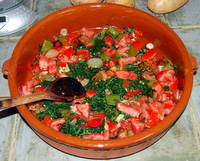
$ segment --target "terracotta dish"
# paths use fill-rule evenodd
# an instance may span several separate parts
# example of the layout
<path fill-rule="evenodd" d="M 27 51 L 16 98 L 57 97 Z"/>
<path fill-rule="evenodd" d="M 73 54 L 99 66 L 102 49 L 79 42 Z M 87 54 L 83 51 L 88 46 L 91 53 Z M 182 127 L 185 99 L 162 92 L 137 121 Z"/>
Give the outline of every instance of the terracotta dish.
<path fill-rule="evenodd" d="M 53 13 L 42 19 L 30 28 L 24 35 L 18 43 L 10 59 L 4 66 L 4 72 L 8 72 L 8 79 L 10 92 L 12 97 L 16 97 L 20 95 L 18 91 L 19 86 L 23 84 L 32 77 L 28 69 L 29 67 L 29 62 L 34 58 L 38 51 L 38 44 L 42 43 L 44 39 L 51 40 L 54 35 L 58 35 L 61 28 L 67 28 L 70 32 L 73 31 L 78 30 L 83 27 L 89 27 L 93 28 L 108 25 L 123 27 L 131 26 L 141 30 L 144 34 L 146 39 L 160 49 L 177 65 L 179 70 L 178 75 L 184 79 L 183 84 L 182 82 L 183 93 L 179 102 L 174 110 L 162 121 L 154 127 L 143 132 L 127 138 L 104 141 L 84 140 L 77 137 L 73 137 L 53 130 L 43 124 L 28 110 L 27 106 L 24 105 L 17 107 L 18 110 L 21 115 L 27 122 L 36 134 L 40 136 L 43 140 L 52 146 L 64 152 L 81 157 L 100 159 L 121 157 L 135 153 L 146 148 L 161 138 L 172 126 L 180 116 L 186 107 L 191 94 L 193 79 L 193 68 L 196 68 L 195 63 L 195 59 L 189 55 L 183 43 L 177 35 L 165 24 L 156 18 L 140 10 L 120 5 L 103 3 L 96 3 L 92 4 L 80 5 L 63 9 L 63 10 Z"/>

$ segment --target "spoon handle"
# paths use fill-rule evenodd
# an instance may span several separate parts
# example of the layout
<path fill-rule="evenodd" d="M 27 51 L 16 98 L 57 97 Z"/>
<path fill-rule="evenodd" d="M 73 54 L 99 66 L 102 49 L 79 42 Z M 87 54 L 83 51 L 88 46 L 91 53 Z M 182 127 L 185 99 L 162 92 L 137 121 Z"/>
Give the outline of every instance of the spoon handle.
<path fill-rule="evenodd" d="M 30 95 L 27 95 L 14 98 L 5 99 L 0 101 L 0 111 L 16 106 L 23 104 L 27 104 L 29 103 L 38 101 L 44 99 L 51 99 L 47 97 L 49 96 L 44 92 L 37 92 Z"/>

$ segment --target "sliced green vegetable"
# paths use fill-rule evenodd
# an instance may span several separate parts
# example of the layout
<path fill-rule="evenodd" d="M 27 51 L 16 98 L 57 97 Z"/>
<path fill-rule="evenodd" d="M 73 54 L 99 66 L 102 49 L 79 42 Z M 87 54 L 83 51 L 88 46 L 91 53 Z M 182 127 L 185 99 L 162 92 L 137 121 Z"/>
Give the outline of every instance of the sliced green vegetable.
<path fill-rule="evenodd" d="M 137 51 L 131 46 L 129 51 L 128 52 L 128 56 L 136 56 L 137 55 Z"/>
<path fill-rule="evenodd" d="M 110 26 L 107 30 L 108 33 L 112 35 L 111 36 L 114 38 L 117 38 L 118 37 L 120 33 L 118 31 L 111 27 Z"/>
<path fill-rule="evenodd" d="M 41 51 L 43 52 L 47 52 L 53 47 L 53 43 L 51 41 L 45 40 L 44 40 Z"/>
<path fill-rule="evenodd" d="M 107 104 L 112 105 L 116 105 L 118 101 L 119 103 L 120 99 L 120 95 L 112 94 L 108 95 L 106 95 L 106 100 Z"/>
<path fill-rule="evenodd" d="M 100 56 L 101 60 L 105 61 L 109 61 L 110 59 L 111 58 L 107 55 L 103 53 L 102 53 L 98 56 Z"/>

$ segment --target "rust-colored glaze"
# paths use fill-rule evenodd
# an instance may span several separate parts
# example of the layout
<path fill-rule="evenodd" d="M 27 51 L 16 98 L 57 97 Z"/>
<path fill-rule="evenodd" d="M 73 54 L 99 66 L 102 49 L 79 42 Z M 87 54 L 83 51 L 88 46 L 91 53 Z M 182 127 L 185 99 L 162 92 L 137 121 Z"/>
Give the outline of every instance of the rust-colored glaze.
<path fill-rule="evenodd" d="M 145 131 L 134 136 L 121 139 L 102 141 L 84 140 L 77 137 L 72 137 L 53 130 L 47 127 L 37 120 L 33 114 L 28 110 L 26 106 L 22 106 L 18 107 L 19 112 L 35 131 L 40 134 L 41 138 L 53 146 L 65 152 L 82 157 L 93 158 L 111 158 L 120 157 L 137 152 L 147 147 L 159 139 L 173 124 L 178 118 L 184 110 L 188 102 L 192 88 L 193 76 L 192 65 L 190 61 L 190 57 L 184 45 L 177 35 L 164 23 L 152 16 L 140 10 L 120 5 L 103 3 L 81 5 L 67 8 L 52 14 L 44 18 L 31 27 L 23 36 L 17 45 L 10 60 L 10 66 L 8 78 L 11 95 L 15 97 L 19 96 L 18 87 L 32 77 L 29 72 L 27 62 L 31 62 L 37 53 L 38 48 L 38 44 L 42 43 L 44 39 L 52 39 L 53 36 L 58 34 L 61 28 L 67 28 L 69 32 L 77 30 L 83 27 L 99 27 L 107 25 L 112 25 L 120 27 L 131 26 L 144 32 L 144 36 L 148 41 L 153 43 L 165 54 L 171 58 L 173 62 L 179 66 L 179 75 L 184 78 L 183 93 L 179 102 L 174 110 L 162 121 L 157 125 L 152 128 Z M 18 66 L 23 66 L 27 67 L 27 72 L 18 72 Z"/>

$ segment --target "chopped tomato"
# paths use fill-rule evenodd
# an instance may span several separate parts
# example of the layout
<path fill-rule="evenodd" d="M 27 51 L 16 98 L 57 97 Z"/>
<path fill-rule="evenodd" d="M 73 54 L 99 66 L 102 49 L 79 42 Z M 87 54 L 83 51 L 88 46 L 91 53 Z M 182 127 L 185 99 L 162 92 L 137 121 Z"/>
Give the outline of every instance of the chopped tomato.
<path fill-rule="evenodd" d="M 124 88 L 128 86 L 130 83 L 131 85 L 131 81 L 125 80 L 124 79 L 122 86 Z"/>
<path fill-rule="evenodd" d="M 116 123 L 114 122 L 109 122 L 108 124 L 109 130 L 111 133 L 117 130 L 118 128 Z"/>
<path fill-rule="evenodd" d="M 168 69 L 170 70 L 164 70 L 160 72 L 159 71 L 156 75 L 156 79 L 161 82 L 171 82 L 175 80 L 175 74 L 174 76 L 175 73 L 173 69 Z"/>
<path fill-rule="evenodd" d="M 143 56 L 142 54 L 142 61 L 148 61 L 148 60 L 153 58 L 158 52 L 158 50 L 156 49 L 152 49 L 148 50 Z"/>
<path fill-rule="evenodd" d="M 109 48 L 108 48 L 106 49 L 105 49 L 104 53 L 110 57 L 111 58 L 115 56 L 117 52 L 117 50 Z"/>
<path fill-rule="evenodd" d="M 123 79 L 136 80 L 138 78 L 137 74 L 136 74 L 133 72 L 131 72 L 123 70 L 120 70 L 115 72 L 117 77 Z"/>
<path fill-rule="evenodd" d="M 107 46 L 109 46 L 109 47 L 113 45 L 114 43 L 114 41 L 111 37 L 107 36 L 104 38 L 104 40 Z"/>
<path fill-rule="evenodd" d="M 144 123 L 142 122 L 137 118 L 130 118 L 132 119 L 128 119 L 130 120 L 133 133 L 136 134 L 141 132 L 144 131 L 145 127 Z"/>
<path fill-rule="evenodd" d="M 38 87 L 34 88 L 36 91 L 43 91 L 47 88 L 43 87 Z"/>
<path fill-rule="evenodd" d="M 150 113 L 150 117 L 146 120 L 145 121 L 145 127 L 151 128 L 152 127 L 158 123 L 159 121 L 158 113 L 157 113 L 153 111 Z"/>
<path fill-rule="evenodd" d="M 90 112 L 90 104 L 88 103 L 84 103 L 86 104 L 75 104 L 76 108 L 77 108 L 78 112 L 80 112 L 81 115 L 85 118 L 89 118 Z"/>
<path fill-rule="evenodd" d="M 121 67 L 122 65 L 122 67 L 128 64 L 132 64 L 136 61 L 136 57 L 134 56 L 128 56 L 130 57 L 120 58 L 119 58 L 118 62 Z"/>
<path fill-rule="evenodd" d="M 50 127 L 50 126 L 52 122 L 52 120 L 50 116 L 49 115 L 45 115 L 43 121 L 42 121 L 46 126 Z"/>
<path fill-rule="evenodd" d="M 45 56 L 41 55 L 39 61 L 39 66 L 41 70 L 48 70 L 49 62 L 49 58 L 48 58 Z"/>
<path fill-rule="evenodd" d="M 61 117 L 63 118 L 59 118 L 52 120 L 52 121 L 50 125 L 51 128 L 57 131 L 61 131 L 59 130 L 61 129 L 63 124 L 65 123 L 66 119 L 66 117 Z"/>
<path fill-rule="evenodd" d="M 118 110 L 130 115 L 130 116 L 138 118 L 140 114 L 140 110 L 131 106 L 132 105 L 128 105 L 124 103 L 118 102 L 120 103 L 117 103 L 116 107 Z"/>
<path fill-rule="evenodd" d="M 51 74 L 55 74 L 57 71 L 57 67 L 56 60 L 49 60 L 48 72 Z"/>
<path fill-rule="evenodd" d="M 135 91 L 128 89 L 128 94 L 132 95 L 133 96 L 141 93 L 142 91 L 139 89 L 133 90 Z"/>
<path fill-rule="evenodd" d="M 90 58 L 90 55 L 89 50 L 85 49 L 79 49 L 76 51 L 76 55 L 77 53 L 78 58 L 86 60 Z"/>
<path fill-rule="evenodd" d="M 72 58 L 71 57 L 75 52 L 75 50 L 71 47 L 67 47 L 69 48 L 65 48 L 64 53 L 64 55 L 68 56 L 68 58 Z"/>
<path fill-rule="evenodd" d="M 175 103 L 171 100 L 167 100 L 163 102 L 164 107 L 169 109 L 173 109 L 175 107 Z"/>
<path fill-rule="evenodd" d="M 67 45 L 77 44 L 78 40 L 79 33 L 69 33 L 66 38 L 66 40 L 64 44 Z"/>
<path fill-rule="evenodd" d="M 90 98 L 94 96 L 95 94 L 96 96 L 96 90 L 90 89 L 92 90 L 87 90 L 86 93 L 87 97 L 91 97 Z"/>
<path fill-rule="evenodd" d="M 96 119 L 89 120 L 85 125 L 85 127 L 100 127 L 102 124 L 102 118 L 94 118 Z"/>
<path fill-rule="evenodd" d="M 143 46 L 143 44 L 137 40 L 131 43 L 131 44 L 136 51 L 139 51 Z"/>
<path fill-rule="evenodd" d="M 88 36 L 86 37 L 91 38 L 95 33 L 93 30 L 85 28 L 86 27 L 83 27 L 80 32 L 82 34 L 80 35 Z"/>

